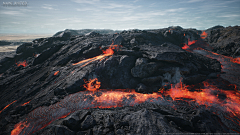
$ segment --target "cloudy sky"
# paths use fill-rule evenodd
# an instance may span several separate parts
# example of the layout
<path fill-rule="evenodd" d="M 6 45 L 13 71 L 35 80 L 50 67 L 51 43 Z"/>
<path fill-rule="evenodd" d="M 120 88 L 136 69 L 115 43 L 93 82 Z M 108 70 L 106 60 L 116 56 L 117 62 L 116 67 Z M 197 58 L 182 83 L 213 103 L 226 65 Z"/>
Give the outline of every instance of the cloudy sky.
<path fill-rule="evenodd" d="M 1 0 L 0 13 L 0 33 L 30 33 L 42 34 L 40 33 L 52 34 L 65 29 L 84 29 L 88 28 L 97 29 L 102 29 L 125 30 L 137 28 L 138 29 L 154 29 L 177 25 L 186 28 L 196 28 L 202 30 L 216 25 L 231 26 L 240 25 L 240 0 L 60 0 L 27 0 L 27 6 L 4 6 L 3 3 L 10 2 L 19 2 L 21 1 L 7 0 Z"/>

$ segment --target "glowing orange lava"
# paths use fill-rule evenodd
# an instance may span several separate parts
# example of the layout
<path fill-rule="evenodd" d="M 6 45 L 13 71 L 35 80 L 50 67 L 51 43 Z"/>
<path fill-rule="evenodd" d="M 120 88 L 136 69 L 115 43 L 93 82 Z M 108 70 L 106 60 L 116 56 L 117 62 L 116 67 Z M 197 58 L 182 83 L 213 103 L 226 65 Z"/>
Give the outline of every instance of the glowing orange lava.
<path fill-rule="evenodd" d="M 0 113 L 7 108 L 12 104 L 18 100 L 16 100 L 12 102 L 3 108 L 0 112 Z"/>
<path fill-rule="evenodd" d="M 197 40 L 190 41 L 190 39 L 188 39 L 188 46 L 192 45 L 192 44 L 196 43 Z"/>
<path fill-rule="evenodd" d="M 18 123 L 13 127 L 15 128 L 11 131 L 11 135 L 19 135 L 22 131 L 22 130 L 27 128 L 28 126 L 29 128 L 30 123 L 27 123 L 27 121 L 22 121 Z M 25 132 L 21 133 L 24 134 L 25 134 Z"/>
<path fill-rule="evenodd" d="M 230 91 L 222 90 L 214 86 L 209 84 L 208 82 L 204 81 L 203 83 L 205 88 L 200 89 L 200 93 L 199 91 L 189 91 L 189 86 L 186 86 L 181 83 L 183 82 L 181 82 L 174 86 L 168 91 L 164 94 L 171 96 L 173 100 L 177 100 L 183 98 L 191 99 L 200 105 L 211 106 L 215 105 L 219 105 L 223 107 L 227 111 L 237 115 L 240 119 L 240 93 L 235 91 Z M 213 91 L 222 93 L 226 95 L 225 103 L 218 98 L 217 95 L 212 94 L 213 92 Z"/>
<path fill-rule="evenodd" d="M 157 101 L 162 99 L 162 95 L 160 93 L 146 94 L 138 93 L 133 89 L 126 90 L 120 89 L 115 89 L 114 91 L 110 91 L 102 92 L 101 96 L 97 96 L 95 95 L 93 96 L 95 100 L 96 101 L 92 102 L 93 104 L 97 103 L 98 104 L 97 108 L 107 108 L 118 107 L 122 107 L 127 104 L 124 104 L 123 101 L 128 101 L 128 105 L 131 106 L 133 106 L 137 104 L 140 104 L 146 101 L 153 102 L 153 100 Z"/>
<path fill-rule="evenodd" d="M 60 71 L 56 71 L 54 74 L 54 76 L 58 74 L 59 72 Z"/>
<path fill-rule="evenodd" d="M 236 58 L 232 58 L 231 61 L 231 62 L 235 63 L 240 64 L 240 57 Z"/>
<path fill-rule="evenodd" d="M 190 48 L 189 46 L 197 42 L 197 40 L 190 41 L 190 39 L 188 39 L 188 44 L 185 44 L 185 42 L 183 47 L 181 48 L 185 50 L 187 49 L 191 49 Z"/>
<path fill-rule="evenodd" d="M 201 35 L 200 35 L 202 39 L 205 39 L 206 38 L 208 34 L 204 31 L 203 31 Z"/>
<path fill-rule="evenodd" d="M 48 125 L 53 121 L 62 118 L 64 118 L 70 114 L 78 110 L 84 109 L 95 108 L 110 108 L 115 107 L 132 106 L 145 102 L 151 102 L 162 103 L 162 96 L 160 93 L 146 94 L 138 93 L 134 91 L 136 90 L 117 89 L 113 90 L 102 90 L 102 89 L 95 92 L 94 93 L 87 91 L 81 91 L 77 93 L 68 95 L 64 99 L 57 103 L 49 106 L 45 106 L 37 108 L 28 114 L 26 118 L 22 121 L 15 125 L 13 131 L 12 129 L 11 135 L 25 135 L 32 134 L 35 132 L 40 130 Z"/>
<path fill-rule="evenodd" d="M 90 91 L 94 91 L 98 90 L 101 86 L 100 84 L 102 83 L 97 81 L 99 80 L 96 78 L 95 79 L 91 79 L 88 81 L 86 81 L 84 80 L 86 84 L 83 85 L 86 89 Z"/>
<path fill-rule="evenodd" d="M 16 63 L 16 64 L 18 67 L 22 65 L 24 67 L 26 67 L 28 65 L 26 61 L 25 59 L 25 61 Z"/>
<path fill-rule="evenodd" d="M 224 111 L 234 114 L 228 119 L 233 120 L 230 118 L 235 116 L 239 118 L 240 114 L 240 94 L 235 91 L 225 91 L 218 88 L 214 86 L 209 84 L 207 81 L 203 82 L 204 88 L 199 89 L 199 91 L 190 92 L 190 86 L 186 86 L 180 82 L 174 86 L 172 85 L 171 89 L 165 91 L 161 91 L 161 93 L 156 93 L 148 94 L 138 93 L 133 89 L 117 89 L 111 90 L 99 89 L 101 83 L 96 78 L 84 82 L 87 83 L 83 86 L 89 91 L 81 91 L 77 93 L 68 95 L 64 99 L 57 103 L 49 106 L 40 107 L 36 109 L 29 113 L 27 117 L 23 121 L 16 124 L 14 130 L 11 131 L 12 135 L 21 134 L 31 134 L 47 126 L 53 121 L 57 119 L 63 118 L 74 112 L 78 110 L 84 109 L 95 108 L 107 108 L 128 106 L 132 106 L 146 102 L 149 102 L 157 104 L 167 103 L 172 105 L 174 109 L 174 104 L 170 101 L 164 99 L 162 95 L 169 96 L 175 101 L 187 99 L 192 99 L 187 102 L 196 102 L 196 105 L 204 105 L 207 107 L 213 106 Z M 219 99 L 217 95 L 212 93 L 215 91 L 220 92 L 226 94 L 226 99 Z M 96 92 L 88 92 L 90 91 L 94 91 Z"/>
<path fill-rule="evenodd" d="M 185 50 L 191 48 L 186 44 L 184 42 L 184 46 L 181 48 Z"/>
<path fill-rule="evenodd" d="M 89 81 L 84 80 L 85 84 L 83 86 L 87 91 L 83 91 L 65 96 L 62 100 L 55 104 L 48 106 L 44 106 L 37 108 L 28 114 L 24 120 L 16 124 L 10 135 L 25 134 L 31 134 L 45 127 L 55 120 L 62 118 L 64 118 L 70 114 L 78 110 L 84 109 L 95 108 L 107 108 L 128 106 L 132 106 L 146 102 L 160 104 L 168 102 L 174 109 L 174 103 L 170 101 L 164 99 L 163 96 L 169 96 L 175 101 L 190 99 L 186 102 L 193 102 L 197 105 L 204 105 L 207 107 L 214 107 L 227 112 L 230 114 L 229 119 L 237 124 L 240 124 L 235 121 L 240 121 L 233 119 L 236 117 L 240 118 L 240 94 L 237 89 L 233 90 L 224 90 L 220 89 L 206 81 L 202 82 L 203 86 L 197 90 L 193 91 L 190 91 L 192 86 L 188 85 L 185 85 L 181 82 L 175 85 L 171 85 L 171 87 L 169 90 L 160 88 L 159 92 L 150 94 L 137 93 L 134 89 L 118 89 L 110 90 L 100 89 L 101 85 L 97 78 L 87 80 Z M 103 50 L 103 54 L 95 57 L 84 60 L 73 64 L 74 65 L 82 64 L 81 67 L 85 66 L 92 62 L 99 60 L 102 60 L 109 56 L 112 56 L 114 53 L 113 49 L 118 49 L 119 46 L 112 43 L 108 49 Z M 189 49 L 189 46 L 197 42 L 197 40 L 190 41 L 188 38 L 188 43 L 183 45 L 182 49 Z M 229 57 L 231 62 L 239 61 L 239 58 L 231 58 Z M 227 97 L 220 100 L 219 94 L 223 94 Z M 222 61 L 224 56 L 217 54 Z M 203 36 L 201 38 L 208 35 L 203 32 Z M 60 72 L 58 71 L 53 74 L 56 75 Z M 11 103 L 2 110 L 7 108 Z M 212 94 L 215 92 L 216 94 Z"/>
<path fill-rule="evenodd" d="M 21 105 L 22 106 L 24 106 L 30 103 L 31 100 Z"/>
<path fill-rule="evenodd" d="M 216 56 L 219 56 L 217 57 L 212 57 L 214 56 L 206 55 L 206 56 L 214 59 L 218 59 L 219 63 L 220 61 L 222 65 L 224 62 L 226 63 L 227 62 L 229 63 L 226 65 L 231 65 L 231 63 L 230 62 L 238 64 L 240 64 L 240 58 L 238 57 L 239 58 L 235 58 L 228 56 L 223 55 L 209 51 L 201 48 L 198 48 L 198 50 L 203 50 L 207 52 Z"/>
<path fill-rule="evenodd" d="M 108 49 L 105 50 L 107 51 L 102 50 L 103 52 L 103 54 L 95 57 L 80 61 L 80 62 L 72 64 L 73 65 L 84 64 L 80 67 L 83 67 L 87 65 L 92 62 L 99 60 L 101 61 L 107 57 L 108 56 L 110 56 L 114 54 L 113 48 L 114 49 L 118 49 L 119 45 L 113 45 L 113 42 Z"/>

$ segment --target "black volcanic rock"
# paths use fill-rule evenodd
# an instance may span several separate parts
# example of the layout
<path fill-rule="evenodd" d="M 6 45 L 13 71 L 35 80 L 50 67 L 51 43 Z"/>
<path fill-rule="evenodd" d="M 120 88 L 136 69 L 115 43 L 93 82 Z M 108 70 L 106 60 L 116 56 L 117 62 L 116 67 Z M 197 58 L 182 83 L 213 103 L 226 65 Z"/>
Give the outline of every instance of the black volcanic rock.
<path fill-rule="evenodd" d="M 220 54 L 233 57 L 239 57 L 240 55 L 240 26 L 234 26 L 232 27 L 231 26 L 224 28 L 225 27 L 220 27 L 214 28 L 207 30 L 208 35 L 206 39 L 204 40 L 210 43 L 208 44 L 214 48 L 213 51 L 219 54 Z"/>
<path fill-rule="evenodd" d="M 122 32 L 117 30 L 113 31 L 115 30 L 105 29 L 87 29 L 77 30 L 65 29 L 67 30 L 57 32 L 57 33 L 52 36 L 56 37 L 54 36 L 60 36 L 64 34 L 65 33 L 70 33 L 71 36 L 85 35 L 85 34 L 93 32 L 101 34 L 112 34 Z"/>
<path fill-rule="evenodd" d="M 68 93 L 72 93 L 83 90 L 82 86 L 84 83 L 83 78 L 87 79 L 97 77 L 101 83 L 101 88 L 136 88 L 138 84 L 149 81 L 156 84 L 156 88 L 163 85 L 161 80 L 177 83 L 175 80 L 179 79 L 181 76 L 185 81 L 189 77 L 199 74 L 203 75 L 207 75 L 213 72 L 217 72 L 221 71 L 219 62 L 200 55 L 191 53 L 181 49 L 181 44 L 175 44 L 167 42 L 169 38 L 164 38 L 163 34 L 165 30 L 159 29 L 161 30 L 152 30 L 146 31 L 136 30 L 123 32 L 119 35 L 103 35 L 81 36 L 71 41 L 61 37 L 54 37 L 38 39 L 35 40 L 31 43 L 26 43 L 20 46 L 17 50 L 18 55 L 7 61 L 9 64 L 1 64 L 6 68 L 1 68 L 1 72 L 7 69 L 2 78 L 0 84 L 2 95 L 8 94 L 2 98 L 2 101 L 10 100 L 11 95 L 7 92 L 11 91 L 13 93 L 19 91 L 19 97 L 23 96 L 21 91 L 28 89 L 24 96 L 35 98 L 42 97 L 39 102 L 48 102 L 50 98 L 55 94 L 64 94 L 61 92 L 57 92 L 59 88 Z M 88 58 L 94 57 L 101 54 L 101 48 L 105 48 L 113 42 L 113 41 L 122 45 L 119 51 L 115 51 L 115 54 L 111 57 L 100 62 L 94 62 L 84 67 L 80 67 L 81 65 L 72 66 L 72 64 Z M 14 67 L 15 61 L 22 61 L 27 60 L 28 66 L 21 69 Z M 133 46 L 130 42 L 134 37 L 138 44 Z M 176 78 L 175 73 L 178 68 L 181 75 Z M 59 75 L 54 77 L 53 73 L 59 70 Z M 36 57 L 33 57 L 33 54 L 40 54 Z M 181 29 L 178 33 L 184 33 Z M 138 62 L 144 60 L 142 63 Z M 159 78 L 154 80 L 155 77 Z M 47 97 L 44 96 L 48 93 Z"/>
<path fill-rule="evenodd" d="M 60 134 L 67 133 L 71 134 L 74 132 L 78 134 L 127 134 L 137 134 L 135 135 L 149 134 L 153 135 L 161 133 L 217 133 L 230 132 L 228 128 L 222 122 L 222 117 L 216 115 L 201 107 L 192 109 L 182 104 L 181 109 L 179 108 L 177 112 L 173 108 L 164 106 L 159 106 L 152 104 L 143 104 L 138 106 L 132 107 L 128 107 L 100 110 L 102 109 L 91 109 L 89 113 L 91 115 L 87 115 L 84 121 L 79 121 L 79 125 L 85 124 L 85 120 L 89 119 L 87 123 L 89 124 L 95 121 L 95 124 L 91 124 L 90 128 L 72 128 L 73 125 L 69 125 L 65 126 L 62 124 L 66 120 L 72 119 L 73 116 L 71 115 L 63 119 L 57 120 L 45 128 L 35 133 L 35 135 L 42 135 L 46 134 L 50 131 L 55 130 L 55 132 L 60 129 L 56 130 L 56 127 L 60 128 L 61 133 L 55 133 Z M 85 110 L 74 112 L 74 114 L 82 114 Z M 78 118 L 75 118 L 75 122 Z"/>
<path fill-rule="evenodd" d="M 2 40 L 4 41 L 0 41 L 0 46 L 3 46 L 12 44 L 12 42 L 6 41 Z"/>
<path fill-rule="evenodd" d="M 189 84 L 195 84 L 207 79 L 213 73 L 217 73 L 221 71 L 221 64 L 215 59 L 211 59 L 199 54 L 186 51 L 181 48 L 186 41 L 190 38 L 194 40 L 199 38 L 198 31 L 193 29 L 184 29 L 177 27 L 153 30 L 137 30 L 123 31 L 117 34 L 103 34 L 90 31 L 90 34 L 73 36 L 66 31 L 60 36 L 37 39 L 30 43 L 26 43 L 20 46 L 17 50 L 17 54 L 13 58 L 0 61 L 0 74 L 0 91 L 1 95 L 0 104 L 0 108 L 2 109 L 13 101 L 18 100 L 1 113 L 0 118 L 0 134 L 9 133 L 12 129 L 14 124 L 22 120 L 28 114 L 36 108 L 41 107 L 54 105 L 70 94 L 86 90 L 83 86 L 86 80 L 97 78 L 101 85 L 100 89 L 136 89 L 136 92 L 145 93 L 157 92 L 161 87 L 169 88 L 171 84 L 177 84 L 182 77 L 184 83 Z M 193 117 L 194 114 L 178 113 L 176 111 L 166 110 L 160 107 L 152 108 L 146 107 L 140 107 L 124 108 L 109 110 L 94 109 L 88 112 L 80 112 L 74 116 L 70 115 L 66 118 L 54 121 L 52 124 L 35 134 L 45 134 L 49 133 L 64 134 L 127 134 L 156 134 L 160 132 L 167 133 L 192 132 L 229 132 L 229 130 L 224 128 L 224 123 L 214 127 L 214 123 L 218 122 L 222 118 L 208 117 L 212 123 L 209 124 L 212 128 L 206 129 L 209 127 L 200 123 L 195 125 L 185 116 Z M 113 55 L 109 56 L 102 60 L 95 61 L 83 66 L 84 64 L 72 65 L 80 61 L 102 55 L 102 50 L 106 50 L 112 43 L 121 45 L 118 51 L 116 48 Z M 15 63 L 24 60 L 29 64 L 25 67 L 17 67 Z M 29 107 L 21 108 L 17 112 L 15 107 L 19 106 L 31 100 Z M 198 116 L 203 119 L 205 112 Z M 205 123 L 209 123 L 204 118 Z M 13 111 L 14 114 L 8 113 Z"/>

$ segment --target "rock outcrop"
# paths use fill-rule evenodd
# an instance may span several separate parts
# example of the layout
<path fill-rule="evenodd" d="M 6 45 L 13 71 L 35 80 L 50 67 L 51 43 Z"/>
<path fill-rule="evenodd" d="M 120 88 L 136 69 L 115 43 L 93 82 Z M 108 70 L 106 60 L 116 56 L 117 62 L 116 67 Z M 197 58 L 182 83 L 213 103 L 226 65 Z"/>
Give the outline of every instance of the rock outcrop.
<path fill-rule="evenodd" d="M 187 51 L 182 49 L 183 43 L 186 43 L 189 39 L 196 40 L 200 38 L 201 31 L 193 29 L 184 29 L 180 27 L 170 27 L 170 28 L 151 30 L 131 30 L 113 34 L 101 34 L 94 31 L 84 35 L 72 35 L 66 31 L 59 35 L 47 38 L 36 39 L 29 43 L 25 43 L 17 48 L 16 55 L 12 58 L 7 58 L 0 61 L 0 91 L 1 95 L 0 104 L 0 108 L 3 109 L 0 116 L 0 134 L 9 134 L 13 128 L 13 125 L 26 118 L 28 114 L 37 108 L 48 107 L 57 103 L 71 94 L 87 90 L 84 86 L 87 80 L 97 78 L 101 85 L 100 89 L 135 89 L 136 92 L 150 94 L 154 92 L 158 92 L 161 88 L 167 89 L 173 84 L 178 84 L 181 79 L 184 84 L 196 84 L 210 78 L 216 78 L 217 74 L 221 72 L 221 65 L 219 61 L 209 58 L 197 53 Z M 234 132 L 226 126 L 229 122 L 222 122 L 225 117 L 215 115 L 212 111 L 208 111 L 205 107 L 189 108 L 185 103 L 183 106 L 176 104 L 178 109 L 168 108 L 167 109 L 162 106 L 144 104 L 139 106 L 108 109 L 89 109 L 77 110 L 72 114 L 63 119 L 56 120 L 45 128 L 34 134 L 75 134 L 79 135 L 86 134 L 106 134 L 110 135 L 119 134 L 147 134 L 170 133 L 189 133 L 194 132 L 209 133 Z M 82 64 L 77 64 L 78 62 L 99 56 L 103 56 L 103 50 L 106 51 L 112 43 L 119 46 L 112 47 L 114 54 L 105 56 L 98 60 Z M 214 44 L 225 41 L 226 38 L 215 40 L 211 34 L 206 39 L 214 48 Z M 26 61 L 26 65 L 15 64 L 20 61 Z M 232 50 L 231 54 L 237 56 L 236 50 Z M 7 109 L 3 108 L 13 101 L 14 101 Z M 233 41 L 238 45 L 234 35 Z M 231 33 L 226 39 L 232 37 Z M 29 101 L 31 104 L 23 104 Z M 220 31 L 225 30 L 220 27 Z M 229 29 L 235 33 L 234 29 Z M 234 130 L 238 129 L 235 125 Z"/>

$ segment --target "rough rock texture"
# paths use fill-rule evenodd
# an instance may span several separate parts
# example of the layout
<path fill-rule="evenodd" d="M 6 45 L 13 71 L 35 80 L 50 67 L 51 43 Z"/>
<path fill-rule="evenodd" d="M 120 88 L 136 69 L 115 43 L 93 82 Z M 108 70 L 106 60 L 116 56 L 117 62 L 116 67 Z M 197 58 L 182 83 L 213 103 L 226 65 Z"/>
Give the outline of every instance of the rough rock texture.
<path fill-rule="evenodd" d="M 122 32 L 117 30 L 113 31 L 115 30 L 105 29 L 85 29 L 79 30 L 65 29 L 67 30 L 57 32 L 57 33 L 52 36 L 60 36 L 64 33 L 70 33 L 72 37 L 73 36 L 84 35 L 91 32 L 94 32 L 102 34 L 112 34 Z"/>
<path fill-rule="evenodd" d="M 85 35 L 71 36 L 71 34 L 65 33 L 60 36 L 37 39 L 30 43 L 26 43 L 18 47 L 16 54 L 13 58 L 0 61 L 0 73 L 4 73 L 0 76 L 0 108 L 2 109 L 9 104 L 14 101 L 11 105 L 2 112 L 0 116 L 0 134 L 9 134 L 15 124 L 22 120 L 28 113 L 41 106 L 49 106 L 58 102 L 66 96 L 70 94 L 85 90 L 82 84 L 85 84 L 84 79 L 90 79 L 97 78 L 101 83 L 101 89 L 136 89 L 137 92 L 146 93 L 156 92 L 163 87 L 169 88 L 170 84 L 176 84 L 182 79 L 185 84 L 193 84 L 198 83 L 220 72 L 221 70 L 221 64 L 215 59 L 211 59 L 199 54 L 186 51 L 180 48 L 190 39 L 195 40 L 200 37 L 195 29 L 183 29 L 180 27 L 171 27 L 169 28 L 154 30 L 138 30 L 122 31 L 121 33 L 104 35 L 94 32 Z M 144 107 L 128 108 L 124 108 L 109 110 L 94 110 L 87 112 L 76 112 L 77 117 L 72 115 L 62 120 L 57 120 L 58 124 L 49 125 L 37 134 L 108 134 L 155 134 L 159 132 L 226 132 L 230 132 L 222 123 L 218 124 L 212 127 L 211 126 L 219 120 L 212 112 L 207 112 L 203 110 L 195 114 L 189 114 L 191 118 L 187 118 L 188 112 L 180 112 L 176 114 L 172 111 L 167 110 L 165 111 L 151 108 Z M 102 50 L 106 50 L 112 42 L 121 45 L 120 49 L 115 51 L 111 57 L 107 57 L 103 60 L 93 62 L 85 66 L 73 64 L 86 59 L 95 57 L 102 54 Z M 17 67 L 15 63 L 16 62 L 26 60 L 28 64 L 26 67 L 21 66 Z M 22 105 L 30 100 L 30 104 Z"/>
<path fill-rule="evenodd" d="M 57 120 L 42 130 L 39 131 L 34 134 L 35 135 L 60 134 L 59 133 L 83 135 L 136 135 L 145 135 L 147 134 L 156 135 L 160 133 L 218 133 L 231 132 L 222 121 L 220 117 L 202 108 L 195 109 L 185 106 L 184 105 L 178 108 L 178 112 L 169 106 L 165 106 L 150 104 L 143 104 L 138 106 L 132 107 L 127 107 L 111 109 L 101 109 L 81 110 L 74 113 L 63 119 Z"/>
<path fill-rule="evenodd" d="M 219 54 L 220 54 L 233 57 L 239 57 L 240 55 L 240 26 L 236 26 L 232 27 L 230 26 L 225 28 L 223 27 L 214 27 L 211 29 L 206 30 L 206 31 L 208 34 L 207 38 L 205 39 L 209 44 L 211 46 L 214 48 L 213 51 Z"/>

